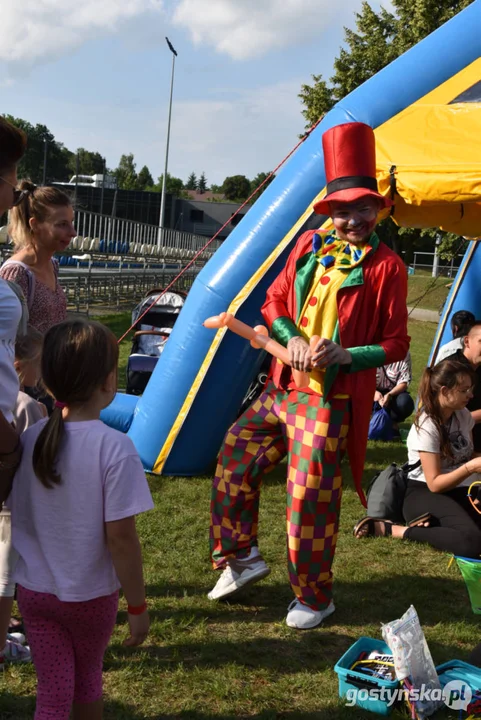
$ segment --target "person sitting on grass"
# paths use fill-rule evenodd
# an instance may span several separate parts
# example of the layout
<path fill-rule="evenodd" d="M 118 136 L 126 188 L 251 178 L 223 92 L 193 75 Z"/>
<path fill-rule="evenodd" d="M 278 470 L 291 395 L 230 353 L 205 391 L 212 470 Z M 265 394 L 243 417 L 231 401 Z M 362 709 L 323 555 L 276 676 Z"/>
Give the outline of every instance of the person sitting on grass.
<path fill-rule="evenodd" d="M 462 350 L 464 345 L 464 338 L 469 332 L 471 328 L 476 322 L 475 316 L 470 312 L 465 310 L 461 310 L 454 313 L 451 319 L 451 327 L 453 339 L 440 347 L 436 357 L 436 364 L 451 356 L 459 350 Z"/>
<path fill-rule="evenodd" d="M 376 391 L 374 395 L 374 401 L 378 403 L 380 407 L 384 407 L 391 417 L 393 430 L 395 436 L 399 436 L 399 423 L 403 421 L 410 416 L 414 409 L 414 402 L 408 391 L 408 387 L 412 380 L 412 364 L 409 350 L 404 360 L 397 362 L 385 365 L 377 369 L 376 378 Z"/>
<path fill-rule="evenodd" d="M 481 457 L 474 455 L 472 431 L 475 422 L 466 406 L 473 395 L 473 386 L 476 380 L 475 374 L 468 366 L 452 360 L 446 360 L 432 368 L 426 368 L 422 376 L 419 392 L 420 407 L 407 439 L 409 470 L 403 513 L 408 524 L 416 519 L 422 524 L 410 527 L 395 524 L 387 520 L 365 517 L 354 527 L 354 534 L 358 538 L 389 535 L 396 538 L 426 543 L 439 550 L 470 558 L 478 558 L 481 554 L 481 516 L 473 506 L 467 496 L 469 485 L 480 477 L 476 474 L 481 472 Z"/>

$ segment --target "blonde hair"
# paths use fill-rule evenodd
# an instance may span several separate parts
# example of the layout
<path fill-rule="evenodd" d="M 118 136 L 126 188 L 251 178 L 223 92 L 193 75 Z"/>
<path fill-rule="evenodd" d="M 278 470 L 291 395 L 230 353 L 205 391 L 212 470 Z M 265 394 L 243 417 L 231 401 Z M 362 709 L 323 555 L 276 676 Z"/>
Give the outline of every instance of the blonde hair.
<path fill-rule="evenodd" d="M 45 336 L 42 358 L 42 379 L 47 391 L 58 401 L 67 406 L 88 401 L 96 390 L 105 383 L 106 379 L 117 366 L 118 360 L 118 346 L 115 336 L 107 327 L 99 323 L 79 320 L 61 322 L 49 329 Z M 50 488 L 61 482 L 61 477 L 55 470 L 55 464 L 65 429 L 61 408 L 56 406 L 48 421 L 37 438 L 33 455 L 33 467 L 35 473 L 44 486 Z"/>
<path fill-rule="evenodd" d="M 15 360 L 21 363 L 31 363 L 40 360 L 43 344 L 43 335 L 36 329 L 32 326 L 28 326 L 27 331 L 24 335 L 18 336 L 15 345 Z M 22 386 L 24 383 L 24 374 L 21 367 L 17 372 Z"/>
<path fill-rule="evenodd" d="M 70 207 L 73 203 L 69 195 L 57 188 L 49 186 L 36 186 L 29 180 L 24 179 L 16 186 L 25 193 L 19 204 L 10 210 L 8 232 L 17 251 L 32 244 L 30 221 L 33 217 L 39 222 L 44 222 L 48 218 L 50 210 L 54 207 Z"/>

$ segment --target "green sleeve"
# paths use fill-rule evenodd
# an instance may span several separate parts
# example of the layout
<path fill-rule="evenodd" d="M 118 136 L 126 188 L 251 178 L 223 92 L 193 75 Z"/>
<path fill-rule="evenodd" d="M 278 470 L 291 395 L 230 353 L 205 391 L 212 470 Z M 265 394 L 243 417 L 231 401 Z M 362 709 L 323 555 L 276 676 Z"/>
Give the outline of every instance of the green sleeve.
<path fill-rule="evenodd" d="M 302 337 L 302 334 L 291 319 L 287 317 L 279 317 L 272 323 L 271 330 L 271 334 L 273 338 L 281 344 L 286 347 L 289 340 L 294 337 Z"/>
<path fill-rule="evenodd" d="M 385 364 L 386 355 L 384 349 L 379 345 L 368 345 L 366 346 L 360 346 L 348 349 L 352 357 L 352 363 L 349 365 L 342 365 L 342 371 L 349 373 L 357 372 L 363 370 L 381 367 Z"/>

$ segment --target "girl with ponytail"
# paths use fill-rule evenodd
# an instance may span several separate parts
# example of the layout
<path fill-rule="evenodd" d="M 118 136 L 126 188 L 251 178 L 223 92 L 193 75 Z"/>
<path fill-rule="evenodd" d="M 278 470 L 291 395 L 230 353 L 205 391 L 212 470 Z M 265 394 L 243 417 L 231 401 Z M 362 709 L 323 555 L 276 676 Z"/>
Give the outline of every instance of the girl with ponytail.
<path fill-rule="evenodd" d="M 429 544 L 434 548 L 463 557 L 478 558 L 481 554 L 481 516 L 473 507 L 467 495 L 468 488 L 481 472 L 481 457 L 474 455 L 472 432 L 474 421 L 466 406 L 472 396 L 476 376 L 469 366 L 454 360 L 447 359 L 435 366 L 424 370 L 419 387 L 419 408 L 407 439 L 409 471 L 403 513 L 409 526 L 396 525 L 386 520 L 365 518 L 355 527 L 356 537 L 386 535 Z M 426 522 L 416 523 L 416 518 L 424 518 Z"/>
<path fill-rule="evenodd" d="M 153 503 L 140 460 L 130 438 L 106 426 L 99 419 L 100 411 L 111 402 L 116 391 L 118 347 L 115 337 L 105 326 L 95 322 L 67 321 L 54 326 L 45 334 L 42 359 L 42 378 L 45 386 L 56 402 L 51 418 L 39 421 L 22 435 L 23 454 L 9 501 L 12 517 L 12 543 L 19 556 L 14 574 L 19 608 L 23 616 L 38 677 L 36 718 L 67 719 L 73 705 L 73 716 L 102 719 L 102 659 L 116 620 L 119 586 L 127 599 L 130 635 L 124 644 L 139 645 L 147 638 L 149 625 L 143 577 L 141 549 L 135 527 L 135 515 L 153 508 Z"/>

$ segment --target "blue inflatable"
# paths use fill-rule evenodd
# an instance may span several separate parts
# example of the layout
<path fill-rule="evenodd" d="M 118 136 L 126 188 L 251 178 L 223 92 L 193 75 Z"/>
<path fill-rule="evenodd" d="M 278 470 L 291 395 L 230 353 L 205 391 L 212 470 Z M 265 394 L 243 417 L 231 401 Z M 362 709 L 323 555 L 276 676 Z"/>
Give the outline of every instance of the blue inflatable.
<path fill-rule="evenodd" d="M 302 231 L 320 225 L 323 219 L 313 214 L 312 203 L 322 194 L 325 183 L 321 137 L 328 128 L 345 122 L 361 121 L 377 128 L 476 60 L 481 53 L 481 0 L 477 0 L 462 12 L 342 100 L 323 119 L 199 274 L 144 394 L 137 402 L 119 395 L 101 417 L 109 424 L 127 429 L 147 470 L 165 474 L 194 475 L 210 472 L 227 427 L 235 418 L 243 397 L 261 361 L 261 354 L 239 337 L 224 330 L 214 331 L 205 329 L 202 324 L 206 318 L 227 310 L 249 325 L 255 325 L 262 321 L 260 310 L 267 288 L 285 263 L 287 255 Z"/>

